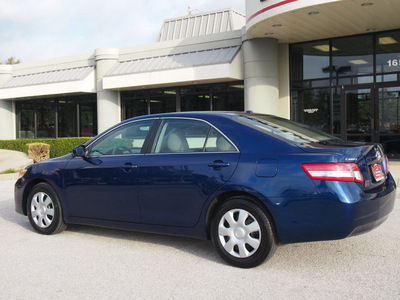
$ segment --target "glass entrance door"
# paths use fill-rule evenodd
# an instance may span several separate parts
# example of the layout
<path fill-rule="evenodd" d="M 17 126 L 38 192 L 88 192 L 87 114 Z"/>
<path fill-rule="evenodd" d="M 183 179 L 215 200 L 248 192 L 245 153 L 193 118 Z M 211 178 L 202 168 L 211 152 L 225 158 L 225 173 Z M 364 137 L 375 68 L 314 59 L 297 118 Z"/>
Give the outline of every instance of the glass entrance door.
<path fill-rule="evenodd" d="M 377 93 L 379 116 L 379 142 L 382 143 L 389 158 L 396 159 L 400 159 L 400 86 L 394 86 L 382 85 L 377 87 Z"/>
<path fill-rule="evenodd" d="M 342 89 L 341 94 L 342 108 L 341 119 L 341 127 L 342 139 L 367 142 L 376 142 L 377 138 L 376 137 L 377 132 L 376 127 L 376 119 L 374 113 L 374 96 L 372 87 L 366 87 L 358 88 L 351 87 Z"/>
<path fill-rule="evenodd" d="M 341 138 L 347 140 L 381 143 L 390 159 L 400 159 L 400 87 L 384 83 L 376 85 L 375 89 L 373 86 L 350 87 L 341 89 Z"/>

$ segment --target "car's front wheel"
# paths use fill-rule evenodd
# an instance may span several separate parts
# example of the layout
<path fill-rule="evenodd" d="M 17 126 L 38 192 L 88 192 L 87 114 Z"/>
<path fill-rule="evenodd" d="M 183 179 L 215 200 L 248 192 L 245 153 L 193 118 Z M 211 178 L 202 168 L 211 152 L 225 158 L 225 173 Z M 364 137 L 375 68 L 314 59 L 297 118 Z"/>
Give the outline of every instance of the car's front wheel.
<path fill-rule="evenodd" d="M 225 261 L 234 266 L 245 268 L 249 268 L 257 266 L 274 253 L 276 244 L 271 222 L 269 218 L 262 209 L 250 200 L 244 197 L 233 197 L 218 208 L 211 223 L 211 236 L 218 253 Z"/>
<path fill-rule="evenodd" d="M 27 212 L 28 218 L 31 224 L 36 231 L 42 234 L 46 234 L 48 235 L 58 233 L 66 229 L 66 225 L 63 220 L 62 212 L 58 195 L 50 185 L 46 183 L 39 183 L 30 191 L 27 202 Z"/>

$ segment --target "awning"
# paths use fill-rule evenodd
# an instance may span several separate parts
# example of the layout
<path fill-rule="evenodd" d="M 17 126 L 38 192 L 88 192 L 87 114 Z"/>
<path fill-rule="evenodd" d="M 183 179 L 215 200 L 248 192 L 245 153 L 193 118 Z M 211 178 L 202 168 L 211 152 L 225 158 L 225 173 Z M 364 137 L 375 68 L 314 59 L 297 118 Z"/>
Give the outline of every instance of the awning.
<path fill-rule="evenodd" d="M 26 97 L 69 93 L 90 92 L 95 92 L 95 83 L 94 66 L 86 66 L 77 68 L 65 69 L 38 73 L 15 76 L 10 79 L 0 86 L 0 99 L 12 99 Z"/>
<path fill-rule="evenodd" d="M 232 47 L 227 47 L 190 52 L 138 59 L 120 62 L 111 69 L 103 78 L 103 87 L 106 89 L 120 89 L 139 86 L 160 85 L 164 85 L 169 83 L 196 82 L 207 80 L 229 79 L 236 80 L 242 79 L 241 64 L 235 63 L 233 67 L 232 65 L 235 60 L 241 61 L 240 55 L 237 55 L 241 46 L 234 46 Z"/>

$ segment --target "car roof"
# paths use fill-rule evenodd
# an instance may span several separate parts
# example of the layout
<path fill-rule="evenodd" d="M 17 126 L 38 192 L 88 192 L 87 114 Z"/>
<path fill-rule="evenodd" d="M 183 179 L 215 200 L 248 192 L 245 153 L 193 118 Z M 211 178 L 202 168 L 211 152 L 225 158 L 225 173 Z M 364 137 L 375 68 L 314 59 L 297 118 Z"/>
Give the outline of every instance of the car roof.
<path fill-rule="evenodd" d="M 222 111 L 191 111 L 189 112 L 176 112 L 164 113 L 145 115 L 129 119 L 129 120 L 133 120 L 153 118 L 159 118 L 178 117 L 191 117 L 206 118 L 212 116 L 232 117 L 233 116 L 247 114 L 246 112 L 242 112 Z"/>
<path fill-rule="evenodd" d="M 236 116 L 243 116 L 253 114 L 252 111 L 241 112 L 237 111 L 190 111 L 186 112 L 178 112 L 162 113 L 145 115 L 139 116 L 124 120 L 119 124 L 127 123 L 138 120 L 152 119 L 167 118 L 197 118 L 206 120 L 210 121 L 213 119 L 220 119 L 222 118 L 231 119 Z"/>

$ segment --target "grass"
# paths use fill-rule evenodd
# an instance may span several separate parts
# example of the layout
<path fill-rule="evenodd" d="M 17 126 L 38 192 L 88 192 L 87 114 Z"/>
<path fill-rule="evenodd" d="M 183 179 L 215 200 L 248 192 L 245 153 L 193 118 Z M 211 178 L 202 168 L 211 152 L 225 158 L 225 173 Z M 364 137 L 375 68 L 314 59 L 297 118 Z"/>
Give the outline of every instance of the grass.
<path fill-rule="evenodd" d="M 2 172 L 1 174 L 10 174 L 18 172 L 14 169 L 10 168 L 11 169 L 8 169 Z"/>

